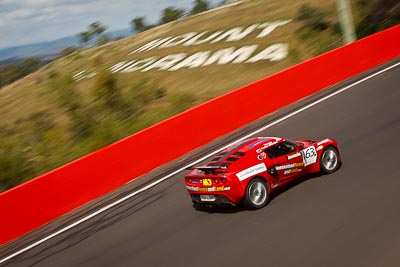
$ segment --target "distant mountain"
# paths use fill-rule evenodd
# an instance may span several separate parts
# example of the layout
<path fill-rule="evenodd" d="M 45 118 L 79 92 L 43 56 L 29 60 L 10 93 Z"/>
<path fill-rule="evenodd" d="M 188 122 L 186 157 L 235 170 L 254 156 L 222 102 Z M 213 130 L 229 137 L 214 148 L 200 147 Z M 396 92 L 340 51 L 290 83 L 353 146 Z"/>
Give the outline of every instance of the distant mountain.
<path fill-rule="evenodd" d="M 11 47 L 0 49 L 0 62 L 3 63 L 6 61 L 15 61 L 19 59 L 30 57 L 46 57 L 56 55 L 63 49 L 72 46 L 79 46 L 79 36 L 70 36 L 59 39 L 53 41 L 43 42 L 32 44 Z M 127 29 L 105 33 L 112 38 L 125 37 L 132 35 L 131 30 Z"/>
<path fill-rule="evenodd" d="M 9 58 L 18 59 L 29 57 L 44 57 L 49 55 L 53 55 L 59 53 L 63 49 L 70 46 L 77 46 L 79 43 L 79 38 L 72 36 L 67 37 L 52 41 L 33 44 L 24 45 L 12 47 L 7 48 L 0 50 L 0 60 L 11 59 Z"/>
<path fill-rule="evenodd" d="M 3 60 L 0 59 L 0 67 L 2 67 L 2 66 L 18 62 L 19 60 L 20 62 L 20 59 L 10 58 Z"/>

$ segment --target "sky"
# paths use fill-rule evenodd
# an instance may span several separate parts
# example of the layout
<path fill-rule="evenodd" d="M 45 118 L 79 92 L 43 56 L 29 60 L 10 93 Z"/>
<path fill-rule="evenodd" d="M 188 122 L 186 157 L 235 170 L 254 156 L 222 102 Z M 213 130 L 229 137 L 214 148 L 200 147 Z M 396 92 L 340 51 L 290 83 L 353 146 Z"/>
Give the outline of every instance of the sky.
<path fill-rule="evenodd" d="M 161 15 L 162 10 L 168 7 L 182 8 L 188 10 L 193 6 L 194 0 L 0 0 L 0 48 L 4 48 L 14 46 L 49 41 L 77 34 L 80 32 L 87 30 L 87 26 L 93 22 L 99 21 L 108 28 L 108 31 L 112 31 L 130 28 L 130 22 L 133 18 L 143 16 L 148 24 L 157 23 Z M 207 0 L 210 5 L 217 5 L 221 0 Z"/>

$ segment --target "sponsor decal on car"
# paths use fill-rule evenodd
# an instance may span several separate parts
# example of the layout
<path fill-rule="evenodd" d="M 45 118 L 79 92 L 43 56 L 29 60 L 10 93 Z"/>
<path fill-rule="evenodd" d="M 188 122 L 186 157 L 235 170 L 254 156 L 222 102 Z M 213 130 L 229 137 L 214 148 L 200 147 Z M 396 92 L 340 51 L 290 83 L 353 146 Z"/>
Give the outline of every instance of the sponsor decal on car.
<path fill-rule="evenodd" d="M 257 156 L 258 160 L 262 160 L 266 158 L 266 156 L 267 156 L 265 152 L 263 152 Z"/>
<path fill-rule="evenodd" d="M 303 170 L 299 168 L 294 168 L 296 169 L 289 169 L 284 171 L 284 175 L 295 173 L 301 172 Z"/>
<path fill-rule="evenodd" d="M 297 162 L 299 163 L 294 163 L 285 165 L 277 166 L 274 168 L 277 170 L 284 170 L 293 168 L 300 167 L 304 166 L 304 163 L 302 162 Z"/>
<path fill-rule="evenodd" d="M 265 143 L 261 149 L 263 149 L 263 150 L 272 146 L 276 144 L 281 140 L 283 139 L 280 138 L 278 138 L 274 141 L 270 141 L 272 142 Z"/>
<path fill-rule="evenodd" d="M 297 157 L 301 156 L 301 154 L 302 153 L 298 152 L 294 154 L 292 154 L 287 156 L 287 159 L 290 160 Z"/>
<path fill-rule="evenodd" d="M 191 191 L 202 192 L 215 192 L 228 191 L 232 188 L 229 187 L 221 186 L 207 187 L 207 188 L 191 186 L 186 186 L 187 189 Z"/>
<path fill-rule="evenodd" d="M 317 147 L 316 151 L 319 151 L 323 149 L 323 146 L 321 145 Z"/>
<path fill-rule="evenodd" d="M 237 173 L 236 176 L 238 177 L 239 181 L 242 181 L 255 175 L 267 171 L 267 168 L 265 164 L 264 163 L 260 163 L 260 164 L 255 165 Z"/>

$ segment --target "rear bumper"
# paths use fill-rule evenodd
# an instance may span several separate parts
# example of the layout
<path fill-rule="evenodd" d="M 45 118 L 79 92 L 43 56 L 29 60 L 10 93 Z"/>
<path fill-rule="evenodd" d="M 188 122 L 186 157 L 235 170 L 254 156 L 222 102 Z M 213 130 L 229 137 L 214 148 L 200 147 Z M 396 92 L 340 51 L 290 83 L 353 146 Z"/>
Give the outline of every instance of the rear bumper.
<path fill-rule="evenodd" d="M 245 191 L 245 185 L 240 183 L 237 179 L 237 181 L 227 181 L 227 183 L 220 185 L 202 186 L 201 184 L 185 183 L 187 189 L 194 203 L 206 204 L 213 205 L 222 205 L 227 204 L 232 205 L 236 205 L 240 203 L 244 195 Z M 207 195 L 216 197 L 214 201 L 202 201 L 200 197 L 202 195 Z"/>
<path fill-rule="evenodd" d="M 215 201 L 202 201 L 200 197 L 200 194 L 190 194 L 191 198 L 193 203 L 197 204 L 216 205 L 230 205 L 235 206 L 239 203 L 236 203 L 232 201 L 227 197 L 225 195 L 219 194 L 206 194 L 215 196 Z"/>

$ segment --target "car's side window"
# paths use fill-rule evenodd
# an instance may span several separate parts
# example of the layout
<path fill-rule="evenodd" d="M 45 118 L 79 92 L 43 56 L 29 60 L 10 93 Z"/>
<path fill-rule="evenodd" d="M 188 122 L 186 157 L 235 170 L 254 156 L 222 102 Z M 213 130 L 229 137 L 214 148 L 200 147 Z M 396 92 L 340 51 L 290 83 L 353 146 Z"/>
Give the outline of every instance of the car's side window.
<path fill-rule="evenodd" d="M 291 143 L 287 142 L 283 142 L 278 144 L 277 144 L 266 149 L 265 152 L 270 159 L 276 158 L 287 154 L 292 152 L 296 150 L 295 146 Z"/>

